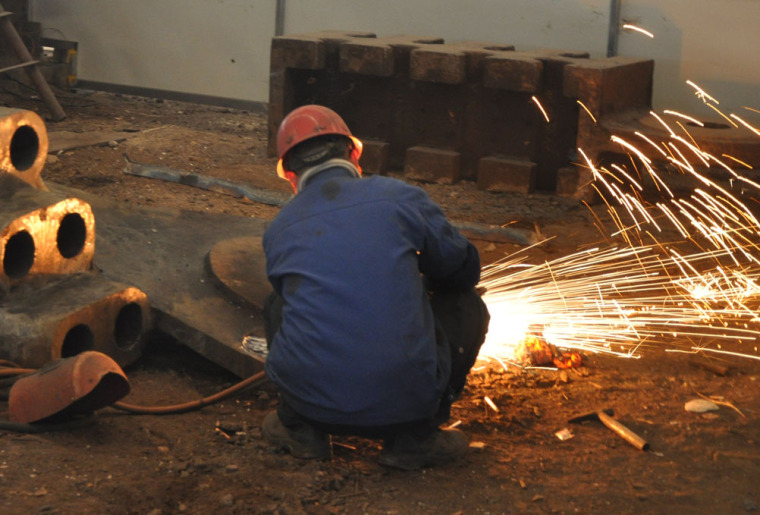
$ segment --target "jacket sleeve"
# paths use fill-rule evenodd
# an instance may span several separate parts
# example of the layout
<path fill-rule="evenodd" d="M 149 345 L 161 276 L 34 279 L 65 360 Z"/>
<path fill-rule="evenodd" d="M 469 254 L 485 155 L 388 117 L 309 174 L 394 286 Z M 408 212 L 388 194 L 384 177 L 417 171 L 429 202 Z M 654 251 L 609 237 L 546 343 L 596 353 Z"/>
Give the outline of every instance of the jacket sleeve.
<path fill-rule="evenodd" d="M 441 208 L 436 204 L 423 192 L 423 198 L 418 200 L 417 204 L 424 226 L 424 243 L 419 255 L 419 267 L 426 280 L 428 288 L 433 292 L 456 291 L 464 291 L 475 287 L 480 279 L 480 258 L 477 250 L 446 218 Z"/>

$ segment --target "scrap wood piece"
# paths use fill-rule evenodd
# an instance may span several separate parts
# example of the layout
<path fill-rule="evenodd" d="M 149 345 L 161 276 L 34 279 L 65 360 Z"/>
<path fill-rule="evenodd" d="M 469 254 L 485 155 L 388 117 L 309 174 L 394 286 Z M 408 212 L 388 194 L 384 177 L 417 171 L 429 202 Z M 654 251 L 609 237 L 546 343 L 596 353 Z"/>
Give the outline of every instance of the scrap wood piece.
<path fill-rule="evenodd" d="M 156 165 L 138 163 L 130 160 L 125 152 L 124 156 L 127 162 L 127 166 L 123 172 L 127 174 L 166 181 L 203 189 L 239 198 L 244 197 L 257 202 L 269 205 L 278 206 L 284 205 L 292 196 L 284 193 L 269 191 L 240 184 L 218 178 L 206 176 L 191 172 L 186 172 Z"/>
<path fill-rule="evenodd" d="M 704 399 L 712 402 L 716 404 L 729 407 L 739 413 L 742 417 L 746 418 L 746 415 L 738 408 L 734 404 L 730 402 L 717 399 L 704 395 L 699 392 L 694 392 L 700 397 Z"/>
<path fill-rule="evenodd" d="M 735 459 L 760 460 L 760 453 L 746 452 L 722 451 L 716 451 L 713 455 L 713 460 L 717 461 L 718 458 L 723 457 Z"/>
<path fill-rule="evenodd" d="M 715 362 L 700 358 L 695 356 L 689 360 L 690 365 L 710 371 L 720 376 L 726 376 L 729 372 L 729 367 L 715 363 Z"/>
<path fill-rule="evenodd" d="M 122 131 L 98 131 L 84 132 L 60 131 L 48 132 L 48 154 L 54 154 L 58 152 L 92 146 L 102 146 L 106 145 L 112 141 L 120 142 L 124 141 L 132 135 Z"/>
<path fill-rule="evenodd" d="M 536 234 L 528 231 L 506 227 L 470 222 L 453 222 L 452 225 L 469 238 L 502 243 L 513 243 L 521 245 L 531 245 L 538 242 Z"/>

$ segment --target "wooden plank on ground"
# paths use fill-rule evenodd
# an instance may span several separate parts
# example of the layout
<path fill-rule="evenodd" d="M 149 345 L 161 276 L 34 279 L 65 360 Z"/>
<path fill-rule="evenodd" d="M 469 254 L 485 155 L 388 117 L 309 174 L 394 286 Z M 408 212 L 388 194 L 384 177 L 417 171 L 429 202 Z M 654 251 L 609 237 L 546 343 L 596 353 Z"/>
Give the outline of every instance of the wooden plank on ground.
<path fill-rule="evenodd" d="M 48 133 L 48 140 L 49 142 L 48 153 L 52 153 L 91 146 L 101 146 L 106 145 L 112 141 L 121 142 L 137 133 L 129 133 L 121 131 L 99 131 L 85 132 L 57 131 Z"/>

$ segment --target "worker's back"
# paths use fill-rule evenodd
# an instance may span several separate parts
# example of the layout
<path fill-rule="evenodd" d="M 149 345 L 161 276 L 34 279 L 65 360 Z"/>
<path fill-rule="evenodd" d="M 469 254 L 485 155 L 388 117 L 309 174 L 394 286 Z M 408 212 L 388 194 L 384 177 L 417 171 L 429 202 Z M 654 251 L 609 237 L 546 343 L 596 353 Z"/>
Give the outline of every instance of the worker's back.
<path fill-rule="evenodd" d="M 283 321 L 270 350 L 266 370 L 286 400 L 302 415 L 324 423 L 366 426 L 406 422 L 432 416 L 448 380 L 450 366 L 447 352 L 436 351 L 435 324 L 421 272 L 442 278 L 460 267 L 467 253 L 467 240 L 449 226 L 442 212 L 421 189 L 384 177 L 356 178 L 340 167 L 330 168 L 311 178 L 269 226 L 264 237 L 268 276 L 278 293 L 284 298 Z"/>

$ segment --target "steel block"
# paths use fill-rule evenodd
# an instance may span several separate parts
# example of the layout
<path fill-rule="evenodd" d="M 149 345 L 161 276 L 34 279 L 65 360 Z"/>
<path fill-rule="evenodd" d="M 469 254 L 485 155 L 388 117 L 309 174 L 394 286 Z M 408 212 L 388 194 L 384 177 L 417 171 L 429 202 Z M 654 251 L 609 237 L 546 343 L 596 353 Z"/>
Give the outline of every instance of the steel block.
<path fill-rule="evenodd" d="M 0 357 L 13 361 L 24 367 L 37 368 L 52 360 L 74 356 L 86 351 L 98 351 L 110 357 L 122 366 L 133 362 L 139 357 L 146 343 L 146 336 L 151 327 L 150 306 L 146 295 L 138 289 L 121 283 L 113 282 L 95 273 L 81 273 L 65 276 L 54 282 L 49 281 L 41 286 L 31 283 L 12 292 L 0 306 Z"/>
<path fill-rule="evenodd" d="M 339 68 L 341 72 L 346 73 L 383 77 L 389 77 L 393 75 L 395 70 L 394 53 L 392 47 L 381 41 L 370 39 L 358 40 L 350 41 L 340 45 L 339 50 L 340 63 Z"/>
<path fill-rule="evenodd" d="M 459 174 L 460 169 L 461 155 L 457 152 L 425 147 L 412 147 L 407 149 L 406 165 L 404 171 L 404 176 L 417 180 L 429 182 L 435 182 L 451 184 L 456 182 L 460 179 Z"/>
<path fill-rule="evenodd" d="M 478 171 L 477 186 L 481 190 L 501 192 L 516 192 L 528 194 L 534 192 L 536 181 L 536 163 L 522 159 L 494 156 L 490 156 L 480 159 Z"/>
<path fill-rule="evenodd" d="M 611 116 L 629 116 L 629 111 L 651 107 L 653 61 L 628 58 L 589 59 L 589 52 L 558 49 L 515 51 L 515 46 L 473 41 L 447 45 L 442 38 L 409 36 L 382 37 L 331 32 L 294 36 L 289 39 L 322 46 L 324 50 L 304 50 L 309 58 L 273 58 L 270 97 L 270 154 L 274 155 L 276 131 L 285 113 L 303 104 L 316 103 L 330 107 L 340 114 L 360 139 L 375 141 L 387 156 L 387 169 L 398 170 L 428 180 L 448 182 L 466 179 L 488 187 L 494 177 L 479 179 L 480 169 L 491 170 L 490 163 L 481 167 L 481 159 L 503 156 L 535 164 L 535 189 L 551 192 L 565 191 L 569 184 L 566 177 L 560 178 L 558 170 L 572 166 L 579 146 L 594 156 L 608 149 L 609 132 L 603 126 Z M 443 168 L 431 168 L 418 150 L 422 148 L 434 152 L 453 152 L 458 159 L 444 159 Z M 597 126 L 581 108 L 579 102 L 603 121 Z M 286 44 L 275 38 L 274 46 Z M 449 168 L 458 161 L 459 170 Z M 533 188 L 522 184 L 521 189 Z"/>
<path fill-rule="evenodd" d="M 543 66 L 542 62 L 531 55 L 520 52 L 513 52 L 510 54 L 502 54 L 487 57 L 484 62 L 483 83 L 484 87 L 503 89 L 508 91 L 533 93 L 539 89 L 542 77 Z"/>
<path fill-rule="evenodd" d="M 654 61 L 649 59 L 642 59 L 623 57 L 587 60 L 564 67 L 564 96 L 580 100 L 597 119 L 602 116 L 634 109 L 650 108 L 652 96 Z"/>
<path fill-rule="evenodd" d="M 0 286 L 6 289 L 36 276 L 72 273 L 90 270 L 93 259 L 95 244 L 95 221 L 90 205 L 76 198 L 66 198 L 33 188 L 13 175 L 0 174 L 0 258 L 2 262 L 0 273 Z"/>
<path fill-rule="evenodd" d="M 430 45 L 432 46 L 413 49 L 410 55 L 409 75 L 412 80 L 432 82 L 447 84 L 463 84 L 466 79 L 466 56 L 457 46 L 439 45 Z"/>
<path fill-rule="evenodd" d="M 14 175 L 35 188 L 43 190 L 47 189 L 40 176 L 46 161 L 49 142 L 45 125 L 40 116 L 31 111 L 13 109 L 9 108 L 0 108 L 0 171 Z"/>

